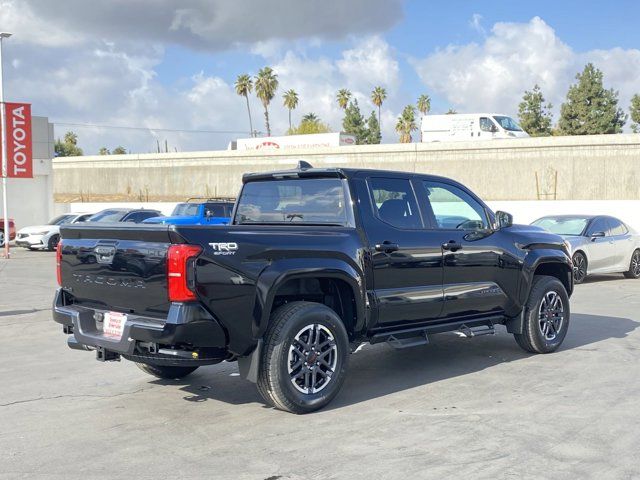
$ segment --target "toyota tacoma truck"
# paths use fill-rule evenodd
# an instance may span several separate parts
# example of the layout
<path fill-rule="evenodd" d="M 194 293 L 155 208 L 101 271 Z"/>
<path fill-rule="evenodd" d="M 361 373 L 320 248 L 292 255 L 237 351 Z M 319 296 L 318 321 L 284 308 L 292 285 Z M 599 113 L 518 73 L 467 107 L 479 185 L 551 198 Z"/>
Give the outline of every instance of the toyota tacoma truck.
<path fill-rule="evenodd" d="M 95 352 L 98 361 L 130 360 L 152 376 L 169 379 L 184 377 L 203 365 L 237 360 L 241 376 L 255 383 L 265 401 L 279 409 L 302 414 L 324 407 L 336 396 L 347 374 L 349 357 L 361 344 L 385 342 L 396 349 L 427 344 L 434 333 L 455 332 L 468 337 L 494 333 L 496 326 L 504 325 L 522 349 L 534 353 L 551 353 L 561 345 L 569 327 L 572 266 L 567 244 L 558 236 L 534 227 L 514 225 L 510 214 L 493 211 L 465 186 L 446 178 L 402 172 L 331 168 L 314 168 L 302 161 L 294 170 L 246 174 L 229 226 L 88 224 L 61 226 L 62 239 L 57 248 L 58 289 L 54 299 L 53 318 L 62 325 L 70 348 Z"/>

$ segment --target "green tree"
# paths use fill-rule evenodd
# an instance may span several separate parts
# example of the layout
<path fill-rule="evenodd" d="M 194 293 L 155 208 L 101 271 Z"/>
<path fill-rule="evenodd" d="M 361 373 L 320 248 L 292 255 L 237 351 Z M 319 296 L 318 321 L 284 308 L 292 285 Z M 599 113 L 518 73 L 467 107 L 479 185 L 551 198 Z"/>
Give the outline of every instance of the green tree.
<path fill-rule="evenodd" d="M 630 114 L 632 122 L 631 128 L 634 133 L 640 133 L 640 94 L 636 94 L 632 97 L 630 109 Z"/>
<path fill-rule="evenodd" d="M 352 97 L 352 93 L 347 89 L 339 89 L 336 96 L 336 101 L 337 101 L 340 108 L 344 110 L 346 110 L 346 109 L 351 98 Z"/>
<path fill-rule="evenodd" d="M 571 86 L 567 94 L 566 102 L 562 104 L 560 118 L 558 126 L 560 131 L 563 135 L 583 135 L 620 133 L 626 121 L 626 115 L 618 106 L 618 93 L 612 89 L 606 90 L 603 85 L 603 73 L 592 64 L 588 63 L 582 72 L 576 75 L 577 83 Z"/>
<path fill-rule="evenodd" d="M 251 77 L 247 74 L 242 74 L 237 77 L 235 84 L 235 90 L 238 95 L 245 97 L 246 101 L 247 108 L 250 126 L 250 134 L 252 138 L 254 136 L 254 132 L 252 122 L 250 107 L 248 97 L 251 92 L 253 88 L 253 83 Z"/>
<path fill-rule="evenodd" d="M 101 147 L 99 150 L 98 154 L 101 155 L 110 155 L 111 152 L 105 147 Z"/>
<path fill-rule="evenodd" d="M 57 157 L 80 156 L 84 155 L 82 149 L 77 146 L 78 139 L 77 134 L 71 131 L 67 131 L 64 136 L 64 142 L 59 139 L 55 142 L 54 147 L 55 154 Z"/>
<path fill-rule="evenodd" d="M 255 78 L 255 88 L 257 97 L 261 100 L 265 111 L 265 124 L 267 132 L 267 136 L 271 136 L 268 107 L 276 92 L 279 84 L 277 77 L 272 68 L 267 66 L 259 70 L 259 71 Z"/>
<path fill-rule="evenodd" d="M 111 154 L 118 155 L 126 154 L 127 152 L 125 148 L 121 146 L 117 146 L 111 153 Z"/>
<path fill-rule="evenodd" d="M 328 125 L 324 123 L 313 113 L 309 113 L 304 115 L 300 123 L 297 127 L 291 128 L 287 131 L 288 135 L 314 134 L 321 133 L 328 133 L 331 131 Z"/>
<path fill-rule="evenodd" d="M 367 121 L 366 127 L 367 131 L 365 141 L 366 144 L 381 144 L 381 134 L 380 125 L 377 118 L 375 111 L 372 111 Z"/>
<path fill-rule="evenodd" d="M 291 111 L 296 108 L 297 108 L 299 100 L 298 94 L 292 89 L 290 89 L 285 92 L 283 96 L 283 100 L 284 106 L 288 109 L 289 129 L 291 130 L 292 126 L 291 115 Z"/>
<path fill-rule="evenodd" d="M 531 136 L 547 136 L 551 135 L 552 130 L 551 126 L 552 122 L 552 115 L 550 111 L 552 107 L 551 103 L 545 103 L 546 101 L 539 86 L 537 83 L 531 91 L 525 91 L 522 102 L 519 105 L 519 111 L 518 116 L 521 128 Z"/>
<path fill-rule="evenodd" d="M 459 113 L 453 108 L 449 108 L 449 110 L 445 113 L 448 114 L 455 114 Z"/>
<path fill-rule="evenodd" d="M 412 139 L 411 133 L 417 129 L 415 118 L 415 107 L 412 105 L 407 105 L 404 109 L 402 113 L 398 118 L 396 125 L 396 131 L 399 135 L 399 143 L 411 143 Z"/>
<path fill-rule="evenodd" d="M 431 100 L 429 96 L 425 94 L 421 94 L 418 99 L 416 104 L 417 110 L 421 113 L 420 128 L 420 140 L 422 143 L 422 117 L 428 114 L 431 108 Z"/>
<path fill-rule="evenodd" d="M 378 86 L 373 89 L 371 95 L 371 99 L 373 103 L 377 108 L 378 112 L 378 124 L 381 125 L 381 106 L 387 97 L 387 91 L 382 87 Z"/>
<path fill-rule="evenodd" d="M 356 144 L 362 144 L 366 143 L 367 133 L 367 129 L 364 118 L 360 111 L 357 100 L 354 99 L 353 101 L 349 103 L 345 110 L 345 115 L 343 119 L 343 132 L 356 136 Z"/>

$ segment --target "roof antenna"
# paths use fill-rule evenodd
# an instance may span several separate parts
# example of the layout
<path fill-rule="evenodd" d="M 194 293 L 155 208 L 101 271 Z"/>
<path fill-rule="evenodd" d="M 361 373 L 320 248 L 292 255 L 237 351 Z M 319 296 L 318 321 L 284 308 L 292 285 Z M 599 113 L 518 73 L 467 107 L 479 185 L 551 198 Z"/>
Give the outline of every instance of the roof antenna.
<path fill-rule="evenodd" d="M 304 170 L 313 168 L 311 164 L 305 161 L 301 160 L 299 162 L 298 160 L 297 169 L 300 170 Z"/>

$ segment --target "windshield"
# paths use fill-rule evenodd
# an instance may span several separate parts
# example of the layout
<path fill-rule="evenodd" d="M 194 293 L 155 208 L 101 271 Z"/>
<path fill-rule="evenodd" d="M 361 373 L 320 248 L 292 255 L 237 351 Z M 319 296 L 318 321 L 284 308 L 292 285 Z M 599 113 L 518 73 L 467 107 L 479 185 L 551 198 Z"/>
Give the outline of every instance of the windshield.
<path fill-rule="evenodd" d="M 175 206 L 172 216 L 194 216 L 198 215 L 199 204 L 195 203 L 182 203 Z"/>
<path fill-rule="evenodd" d="M 118 222 L 122 217 L 124 212 L 121 210 L 106 210 L 99 212 L 87 219 L 88 222 Z"/>
<path fill-rule="evenodd" d="M 508 131 L 512 131 L 519 132 L 523 131 L 521 127 L 510 117 L 506 116 L 494 116 L 494 118 L 502 128 Z"/>
<path fill-rule="evenodd" d="M 70 223 L 75 217 L 77 215 L 61 215 L 59 216 L 54 218 L 47 224 L 52 225 L 61 225 L 66 223 Z"/>
<path fill-rule="evenodd" d="M 533 222 L 533 225 L 541 227 L 553 233 L 561 235 L 580 236 L 584 230 L 589 220 L 590 219 L 582 217 L 544 217 Z"/>
<path fill-rule="evenodd" d="M 234 224 L 266 223 L 268 224 L 279 223 L 335 224 L 342 225 L 348 225 L 343 184 L 339 178 L 316 178 L 312 179 L 271 180 L 250 182 L 245 185 L 238 203 L 237 211 Z"/>

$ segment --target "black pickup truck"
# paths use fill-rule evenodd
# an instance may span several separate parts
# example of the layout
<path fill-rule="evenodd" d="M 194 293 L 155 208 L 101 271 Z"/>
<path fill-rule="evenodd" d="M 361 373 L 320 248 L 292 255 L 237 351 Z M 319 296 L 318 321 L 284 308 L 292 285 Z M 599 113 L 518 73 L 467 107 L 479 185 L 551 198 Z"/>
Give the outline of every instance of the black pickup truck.
<path fill-rule="evenodd" d="M 432 334 L 454 330 L 468 337 L 493 333 L 496 325 L 504 325 L 527 352 L 548 353 L 558 349 L 567 332 L 570 315 L 569 297 L 573 290 L 571 258 L 562 238 L 534 227 L 513 225 L 510 214 L 492 211 L 475 195 L 459 183 L 446 178 L 408 173 L 357 169 L 316 169 L 301 161 L 297 169 L 245 175 L 230 226 L 143 225 L 100 225 L 62 226 L 57 256 L 59 288 L 54 299 L 53 316 L 68 336 L 68 345 L 74 349 L 95 351 L 98 361 L 129 359 L 145 371 L 160 378 L 183 378 L 200 366 L 226 361 L 238 361 L 241 375 L 255 383 L 267 403 L 289 412 L 304 413 L 319 409 L 335 398 L 345 378 L 349 356 L 362 342 L 386 342 L 397 349 L 427 343 Z"/>

